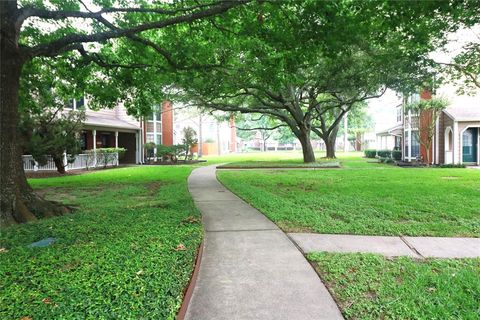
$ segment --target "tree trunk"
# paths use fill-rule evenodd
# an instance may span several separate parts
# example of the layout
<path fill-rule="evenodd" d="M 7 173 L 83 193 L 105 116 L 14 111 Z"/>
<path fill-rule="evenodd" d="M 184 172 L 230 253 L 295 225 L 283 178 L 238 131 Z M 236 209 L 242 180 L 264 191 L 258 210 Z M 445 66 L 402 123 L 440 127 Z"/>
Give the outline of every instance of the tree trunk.
<path fill-rule="evenodd" d="M 310 139 L 310 131 L 307 129 L 301 129 L 299 134 L 297 136 L 302 146 L 303 159 L 304 163 L 312 163 L 316 161 L 314 152 Z"/>
<path fill-rule="evenodd" d="M 332 159 L 336 158 L 335 148 L 336 144 L 336 140 L 339 127 L 338 126 L 332 130 L 329 135 L 325 135 L 321 137 L 324 141 L 326 146 L 326 158 L 332 158 Z"/>
<path fill-rule="evenodd" d="M 57 169 L 57 172 L 61 174 L 65 174 L 65 167 L 63 161 L 63 157 L 61 158 L 53 157 L 54 162 Z"/>
<path fill-rule="evenodd" d="M 0 157 L 0 225 L 3 226 L 15 223 L 26 222 L 34 220 L 38 217 L 44 217 L 62 214 L 68 210 L 45 200 L 34 193 L 28 184 L 24 173 L 17 131 L 18 120 L 19 88 L 20 78 L 23 62 L 16 40 L 18 35 L 14 24 L 15 14 L 7 12 L 12 10 L 8 3 L 3 3 L 1 7 L 1 18 L 0 69 Z"/>

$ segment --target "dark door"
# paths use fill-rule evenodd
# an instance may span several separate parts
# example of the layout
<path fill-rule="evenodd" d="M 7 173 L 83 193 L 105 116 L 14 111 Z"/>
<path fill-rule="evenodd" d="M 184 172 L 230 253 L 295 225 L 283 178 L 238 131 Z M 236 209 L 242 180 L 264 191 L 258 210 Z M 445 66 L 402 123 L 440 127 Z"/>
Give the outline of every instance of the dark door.
<path fill-rule="evenodd" d="M 478 128 L 469 128 L 464 131 L 462 138 L 463 142 L 462 144 L 463 162 L 469 163 L 476 162 L 477 162 L 477 150 L 478 132 Z"/>

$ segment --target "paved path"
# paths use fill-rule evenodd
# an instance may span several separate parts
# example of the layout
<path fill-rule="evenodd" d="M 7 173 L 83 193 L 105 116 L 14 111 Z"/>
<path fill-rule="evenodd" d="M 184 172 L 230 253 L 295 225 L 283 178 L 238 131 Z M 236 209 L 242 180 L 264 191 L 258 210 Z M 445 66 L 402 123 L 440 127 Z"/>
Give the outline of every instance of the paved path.
<path fill-rule="evenodd" d="M 188 180 L 190 192 L 197 206 L 201 211 L 206 232 L 204 243 L 204 249 L 197 281 L 184 318 L 193 320 L 232 319 L 343 319 L 339 309 L 316 273 L 301 253 L 282 231 L 262 214 L 229 191 L 217 181 L 214 166 L 208 166 L 194 170 Z"/>
<path fill-rule="evenodd" d="M 465 258 L 480 257 L 480 238 L 457 238 L 435 237 L 398 237 L 376 236 L 343 235 L 325 234 L 299 233 L 288 233 L 289 237 L 306 253 L 316 251 L 339 252 L 364 252 L 381 254 L 387 256 L 401 256 L 441 258 Z"/>

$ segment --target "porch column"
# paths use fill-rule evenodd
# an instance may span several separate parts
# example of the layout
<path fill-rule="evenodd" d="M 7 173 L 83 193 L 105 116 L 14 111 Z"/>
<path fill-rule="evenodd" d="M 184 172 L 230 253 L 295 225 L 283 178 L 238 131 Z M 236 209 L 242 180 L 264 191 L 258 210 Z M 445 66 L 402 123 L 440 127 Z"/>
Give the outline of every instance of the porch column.
<path fill-rule="evenodd" d="M 435 156 L 434 154 L 434 159 L 433 163 L 435 164 L 439 164 L 439 145 L 440 133 L 439 129 L 440 115 L 436 120 L 435 136 L 434 139 L 434 150 Z"/>
<path fill-rule="evenodd" d="M 462 162 L 461 155 L 460 135 L 460 133 L 458 127 L 458 122 L 454 121 L 453 132 L 453 145 L 452 149 L 453 157 L 453 162 L 454 164 L 458 164 Z"/>
<path fill-rule="evenodd" d="M 477 165 L 480 165 L 480 127 L 478 127 L 477 130 Z"/>
<path fill-rule="evenodd" d="M 412 132 L 411 133 L 412 129 L 411 114 L 411 110 L 409 110 L 408 113 L 408 131 L 407 135 L 408 143 L 408 149 L 407 154 L 409 162 L 410 161 L 412 160 L 411 158 L 412 140 L 411 136 Z"/>
<path fill-rule="evenodd" d="M 348 111 L 344 116 L 344 151 L 345 153 L 349 151 L 348 134 Z"/>
<path fill-rule="evenodd" d="M 135 136 L 136 148 L 135 152 L 136 156 L 135 155 L 136 159 L 136 162 L 137 164 L 140 163 L 139 150 L 139 136 L 138 132 L 135 132 Z"/>
<path fill-rule="evenodd" d="M 115 131 L 115 148 L 118 148 L 118 131 Z M 116 163 L 117 167 L 119 164 L 119 155 L 117 151 Z"/>
<path fill-rule="evenodd" d="M 94 156 L 93 163 L 93 167 L 96 167 L 97 163 L 97 159 L 96 146 L 96 129 L 94 129 L 93 131 L 92 129 L 93 139 L 93 152 Z"/>
<path fill-rule="evenodd" d="M 66 149 L 63 154 L 63 164 L 65 168 L 65 171 L 68 171 L 68 163 Z"/>

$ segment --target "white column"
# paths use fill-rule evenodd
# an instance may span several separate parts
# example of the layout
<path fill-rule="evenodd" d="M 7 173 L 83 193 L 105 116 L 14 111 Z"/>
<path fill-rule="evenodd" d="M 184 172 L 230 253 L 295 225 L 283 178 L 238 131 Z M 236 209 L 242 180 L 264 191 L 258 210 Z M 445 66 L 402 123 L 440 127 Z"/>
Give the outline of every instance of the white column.
<path fill-rule="evenodd" d="M 136 152 L 136 162 L 137 164 L 140 163 L 139 156 L 139 136 L 138 132 L 135 132 L 136 149 L 135 154 Z"/>
<path fill-rule="evenodd" d="M 94 154 L 93 167 L 96 167 L 97 163 L 97 159 L 96 146 L 96 130 L 94 130 L 96 129 L 92 130 L 93 138 L 93 152 Z"/>
<path fill-rule="evenodd" d="M 436 125 L 434 143 L 434 151 L 435 149 L 434 161 L 431 163 L 438 164 L 439 164 L 439 141 L 440 137 L 439 126 L 440 118 L 439 116 L 436 120 Z"/>
<path fill-rule="evenodd" d="M 68 171 L 68 164 L 67 155 L 66 151 L 64 151 L 63 156 L 63 164 L 65 168 L 65 171 Z"/>
<path fill-rule="evenodd" d="M 344 152 L 348 152 L 349 148 L 348 147 L 348 111 L 344 116 Z"/>
<path fill-rule="evenodd" d="M 453 145 L 452 149 L 453 157 L 453 163 L 457 164 L 462 162 L 460 157 L 461 155 L 460 149 L 461 151 L 460 139 L 460 135 L 458 127 L 458 122 L 455 121 L 454 123 L 453 130 Z"/>
<path fill-rule="evenodd" d="M 411 157 L 412 141 L 412 119 L 411 112 L 409 109 L 408 114 L 408 132 L 407 136 L 408 142 L 408 150 L 407 155 L 409 159 L 409 161 L 411 161 Z"/>
<path fill-rule="evenodd" d="M 155 143 L 154 154 L 154 161 L 157 161 L 157 146 L 156 148 L 157 140 L 157 125 L 156 112 L 153 112 L 152 118 L 153 120 L 153 142 Z M 162 138 L 163 140 L 163 137 Z"/>
<path fill-rule="evenodd" d="M 115 148 L 118 148 L 118 131 L 115 131 Z M 117 151 L 116 163 L 117 167 L 119 164 L 119 156 Z"/>

